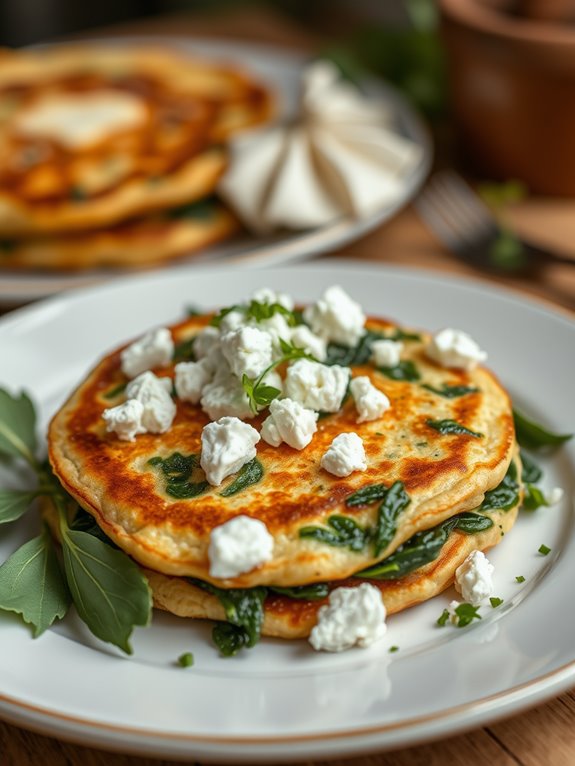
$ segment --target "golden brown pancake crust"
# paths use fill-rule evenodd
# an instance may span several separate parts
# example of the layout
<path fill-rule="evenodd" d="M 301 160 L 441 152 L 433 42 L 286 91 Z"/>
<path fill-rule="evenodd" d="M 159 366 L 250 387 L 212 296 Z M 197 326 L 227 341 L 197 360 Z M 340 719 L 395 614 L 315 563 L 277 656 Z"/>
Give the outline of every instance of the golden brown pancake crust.
<path fill-rule="evenodd" d="M 256 449 L 265 472 L 262 481 L 228 498 L 219 494 L 233 478 L 197 497 L 180 501 L 167 495 L 163 474 L 147 462 L 155 456 L 200 454 L 200 433 L 209 419 L 199 407 L 177 400 L 177 415 L 169 432 L 160 435 L 144 434 L 128 443 L 105 431 L 102 410 L 122 401 L 122 393 L 113 401 L 105 396 L 126 379 L 120 369 L 120 349 L 110 354 L 101 361 L 52 420 L 49 431 L 49 457 L 58 479 L 86 510 L 93 514 L 107 535 L 142 564 L 161 573 L 197 577 L 223 587 L 249 587 L 260 584 L 293 585 L 344 578 L 375 562 L 372 545 L 358 552 L 299 537 L 302 526 L 325 525 L 331 514 L 346 514 L 363 525 L 375 525 L 378 505 L 348 508 L 344 500 L 354 491 L 373 483 L 403 482 L 411 501 L 399 519 L 395 536 L 377 559 L 384 558 L 417 531 L 432 527 L 453 514 L 479 506 L 485 492 L 500 483 L 512 457 L 514 431 L 510 400 L 493 374 L 482 367 L 468 373 L 440 368 L 423 355 L 423 342 L 406 342 L 404 357 L 414 361 L 422 377 L 417 383 L 391 380 L 370 365 L 354 368 L 353 375 L 367 375 L 390 398 L 391 407 L 381 419 L 359 425 L 351 397 L 339 413 L 318 420 L 318 432 L 305 450 L 296 451 L 284 444 L 277 449 L 261 441 Z M 219 581 L 209 576 L 208 546 L 211 530 L 240 513 L 263 520 L 275 540 L 273 560 L 241 576 Z M 357 431 L 364 440 L 369 469 L 340 479 L 319 468 L 319 459 L 335 436 L 344 431 Z M 476 386 L 480 391 L 449 400 L 423 388 L 422 382 L 437 386 L 445 383 Z M 483 436 L 441 434 L 428 425 L 427 420 L 452 419 Z M 176 342 L 192 337 L 210 318 L 196 316 L 171 328 Z M 367 324 L 372 329 L 392 329 L 393 323 L 372 319 Z M 172 367 L 155 371 L 160 375 L 173 375 Z"/>

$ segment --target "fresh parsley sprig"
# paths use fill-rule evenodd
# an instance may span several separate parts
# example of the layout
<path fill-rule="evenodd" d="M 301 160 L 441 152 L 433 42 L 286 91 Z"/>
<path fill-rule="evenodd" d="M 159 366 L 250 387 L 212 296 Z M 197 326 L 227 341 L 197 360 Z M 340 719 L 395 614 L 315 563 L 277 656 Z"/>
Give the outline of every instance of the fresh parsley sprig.
<path fill-rule="evenodd" d="M 304 349 L 297 346 L 280 338 L 279 342 L 282 355 L 268 366 L 256 379 L 249 378 L 245 373 L 242 377 L 242 385 L 249 401 L 250 408 L 254 414 L 268 406 L 273 400 L 279 396 L 281 392 L 278 388 L 265 384 L 265 378 L 273 369 L 286 362 L 298 359 L 306 359 L 317 362 L 318 360 L 312 355 L 308 353 Z"/>
<path fill-rule="evenodd" d="M 213 317 L 211 321 L 211 326 L 220 327 L 222 321 L 229 313 L 236 312 L 244 314 L 246 320 L 253 320 L 258 323 L 271 318 L 276 314 L 280 314 L 285 317 L 288 325 L 295 326 L 298 322 L 296 314 L 279 303 L 260 302 L 252 299 L 248 304 L 237 304 L 221 309 L 218 314 Z"/>
<path fill-rule="evenodd" d="M 0 494 L 0 522 L 7 523 L 22 516 L 36 497 L 47 497 L 56 509 L 59 536 L 62 544 L 62 567 L 50 533 L 46 530 L 19 548 L 0 567 L 0 610 L 16 612 L 32 626 L 34 636 L 40 635 L 56 620 L 64 617 L 73 600 L 80 617 L 96 637 L 115 645 L 127 653 L 132 653 L 129 639 L 135 625 L 146 625 L 150 622 L 152 604 L 150 591 L 147 581 L 134 562 L 122 552 L 87 532 L 74 529 L 68 520 L 78 507 L 52 475 L 49 466 L 37 459 L 36 416 L 33 404 L 24 392 L 17 397 L 0 388 L 0 459 L 24 460 L 36 475 L 37 485 L 34 490 L 3 490 Z"/>

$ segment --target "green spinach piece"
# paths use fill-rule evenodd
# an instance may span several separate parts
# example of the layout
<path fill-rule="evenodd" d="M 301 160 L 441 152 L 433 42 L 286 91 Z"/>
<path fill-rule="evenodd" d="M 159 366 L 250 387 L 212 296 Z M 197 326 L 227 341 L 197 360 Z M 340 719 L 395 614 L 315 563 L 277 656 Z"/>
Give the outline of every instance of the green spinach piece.
<path fill-rule="evenodd" d="M 497 487 L 486 492 L 484 499 L 478 510 L 481 511 L 502 510 L 507 511 L 514 507 L 519 501 L 519 486 L 517 480 L 517 468 L 514 462 L 511 462 L 504 478 Z"/>
<path fill-rule="evenodd" d="M 427 425 L 444 435 L 448 435 L 452 434 L 457 435 L 469 435 L 480 439 L 484 434 L 472 431 L 454 420 L 446 419 L 436 421 L 429 419 L 425 421 Z"/>
<path fill-rule="evenodd" d="M 289 587 L 284 587 L 270 586 L 269 590 L 274 593 L 298 600 L 307 600 L 312 601 L 324 599 L 329 595 L 329 587 L 327 583 L 316 583 L 308 585 Z"/>
<path fill-rule="evenodd" d="M 523 509 L 527 511 L 534 511 L 541 507 L 548 507 L 549 503 L 545 495 L 541 489 L 532 484 L 526 484 L 524 488 Z"/>
<path fill-rule="evenodd" d="M 522 482 L 533 484 L 539 482 L 543 475 L 543 472 L 539 465 L 529 456 L 522 450 L 520 450 L 520 455 L 522 466 Z"/>
<path fill-rule="evenodd" d="M 254 458 L 243 466 L 237 476 L 220 494 L 223 497 L 228 497 L 236 494 L 251 485 L 258 483 L 262 478 L 264 474 L 264 470 L 258 458 Z"/>
<path fill-rule="evenodd" d="M 149 459 L 146 463 L 154 467 L 159 467 L 165 479 L 165 490 L 168 495 L 176 499 L 189 499 L 200 495 L 209 488 L 209 484 L 205 479 L 200 481 L 190 481 L 194 471 L 199 467 L 199 457 L 195 454 L 185 455 L 175 452 L 167 458 L 156 456 Z"/>
<path fill-rule="evenodd" d="M 349 507 L 356 507 L 368 505 L 384 499 L 387 493 L 388 489 L 384 484 L 373 484 L 362 488 L 347 497 L 345 503 Z"/>
<path fill-rule="evenodd" d="M 357 552 L 362 551 L 371 539 L 372 534 L 371 529 L 363 527 L 350 517 L 339 515 L 333 515 L 326 521 L 329 528 L 314 526 L 307 526 L 300 529 L 299 534 L 300 538 L 307 539 L 312 539 L 336 547 L 345 547 L 352 551 Z"/>
<path fill-rule="evenodd" d="M 124 392 L 127 386 L 127 382 L 122 382 L 113 387 L 103 394 L 103 397 L 107 400 L 112 400 L 114 399 Z"/>
<path fill-rule="evenodd" d="M 227 657 L 234 656 L 243 648 L 248 646 L 248 635 L 245 629 L 230 623 L 217 622 L 212 631 L 212 640 L 222 656 Z"/>
<path fill-rule="evenodd" d="M 401 513 L 410 504 L 410 499 L 401 481 L 395 481 L 388 490 L 378 510 L 378 517 L 374 534 L 374 550 L 375 556 L 379 556 L 382 550 L 384 550 L 394 537 L 397 526 L 397 521 Z"/>
<path fill-rule="evenodd" d="M 450 399 L 456 398 L 473 393 L 477 393 L 481 390 L 473 386 L 455 385 L 450 385 L 443 383 L 440 389 L 428 384 L 422 384 L 423 388 L 442 397 Z"/>
<path fill-rule="evenodd" d="M 393 380 L 413 382 L 420 380 L 421 376 L 416 366 L 412 360 L 401 360 L 398 364 L 392 367 L 377 367 L 377 370 L 387 377 Z"/>
<path fill-rule="evenodd" d="M 528 418 L 514 407 L 513 414 L 517 440 L 522 447 L 536 450 L 545 447 L 556 447 L 571 439 L 574 434 L 558 434 L 550 431 L 534 421 Z"/>
<path fill-rule="evenodd" d="M 176 363 L 184 361 L 195 361 L 195 356 L 193 348 L 195 340 L 195 336 L 182 341 L 175 345 L 173 355 L 173 362 Z"/>

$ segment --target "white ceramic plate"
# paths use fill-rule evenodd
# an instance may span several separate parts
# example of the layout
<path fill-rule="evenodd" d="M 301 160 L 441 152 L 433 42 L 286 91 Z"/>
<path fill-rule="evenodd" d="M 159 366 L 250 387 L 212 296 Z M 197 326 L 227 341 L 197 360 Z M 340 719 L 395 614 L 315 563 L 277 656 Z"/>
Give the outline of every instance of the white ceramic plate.
<path fill-rule="evenodd" d="M 419 163 L 405 176 L 401 193 L 395 200 L 364 219 L 343 218 L 323 227 L 306 231 L 257 238 L 245 235 L 231 242 L 209 248 L 201 257 L 196 255 L 188 262 L 195 264 L 202 260 L 213 261 L 218 259 L 275 265 L 308 258 L 343 245 L 362 236 L 392 216 L 415 196 L 428 173 L 432 153 L 430 137 L 420 118 L 403 98 L 391 87 L 381 82 L 373 80 L 363 84 L 365 91 L 373 98 L 387 104 L 395 117 L 398 131 L 418 144 L 422 149 Z M 300 73 L 308 58 L 293 52 L 282 52 L 264 45 L 235 43 L 227 41 L 153 37 L 148 42 L 165 44 L 188 53 L 196 53 L 207 58 L 234 63 L 250 71 L 271 87 L 278 95 L 279 119 L 288 119 L 296 113 Z M 0 304 L 17 305 L 71 288 L 92 285 L 119 276 L 117 271 L 100 269 L 77 273 L 12 272 L 0 269 Z M 146 38 L 112 38 L 101 42 L 111 45 L 141 43 Z M 162 268 L 175 268 L 169 264 Z"/>
<path fill-rule="evenodd" d="M 566 497 L 560 506 L 522 514 L 512 534 L 489 555 L 496 568 L 496 595 L 505 600 L 500 608 L 482 607 L 482 620 L 465 629 L 436 627 L 435 621 L 454 594 L 449 592 L 389 620 L 389 632 L 380 644 L 335 655 L 314 652 L 306 641 L 282 642 L 268 639 L 234 659 L 220 659 L 209 641 L 210 626 L 156 614 L 152 628 L 137 630 L 130 659 L 92 638 L 71 615 L 36 641 L 14 615 L 0 613 L 0 716 L 17 724 L 78 742 L 164 757 L 249 762 L 341 757 L 418 742 L 482 724 L 540 701 L 575 683 L 575 615 L 571 606 L 575 541 L 572 535 L 575 445 L 568 445 L 545 459 L 545 487 L 562 486 Z M 54 298 L 0 320 L 1 384 L 15 391 L 26 388 L 38 404 L 42 427 L 69 390 L 104 351 L 154 325 L 173 321 L 192 303 L 206 308 L 237 302 L 262 284 L 288 291 L 300 301 L 314 301 L 327 285 L 339 282 L 371 313 L 390 316 L 403 323 L 433 329 L 448 325 L 465 328 L 489 351 L 489 360 L 519 405 L 553 429 L 574 431 L 575 323 L 564 315 L 482 284 L 418 272 L 332 260 L 316 265 L 260 270 L 201 269 L 148 275 Z M 31 519 L 0 528 L 0 561 L 30 535 Z M 195 667 L 183 670 L 174 661 L 184 650 L 195 653 Z M 543 542 L 553 550 L 546 558 L 536 552 Z M 4 472 L 4 484 L 16 480 Z"/>

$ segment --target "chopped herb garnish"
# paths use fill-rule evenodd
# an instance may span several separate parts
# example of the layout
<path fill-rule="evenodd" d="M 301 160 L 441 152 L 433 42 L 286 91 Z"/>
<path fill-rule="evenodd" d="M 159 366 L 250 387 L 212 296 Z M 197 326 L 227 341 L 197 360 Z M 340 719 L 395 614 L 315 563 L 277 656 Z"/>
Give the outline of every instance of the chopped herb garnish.
<path fill-rule="evenodd" d="M 482 619 L 479 613 L 479 607 L 468 603 L 462 603 L 457 606 L 454 611 L 457 618 L 457 627 L 461 628 L 467 626 L 475 619 Z"/>
<path fill-rule="evenodd" d="M 448 399 L 456 398 L 473 393 L 479 392 L 479 389 L 475 387 L 460 385 L 451 385 L 443 383 L 440 389 L 428 384 L 422 384 L 422 387 L 429 391 L 445 398 L 450 398 Z"/>
<path fill-rule="evenodd" d="M 441 627 L 445 626 L 449 619 L 449 613 L 448 609 L 444 609 L 442 613 L 438 619 L 437 620 L 437 625 Z"/>
<path fill-rule="evenodd" d="M 496 597 L 490 597 L 490 603 L 492 607 L 492 608 L 496 608 L 500 606 L 503 602 L 503 599 Z"/>
<path fill-rule="evenodd" d="M 437 421 L 429 419 L 425 421 L 427 425 L 445 435 L 453 434 L 458 435 L 469 435 L 480 439 L 484 434 L 477 432 L 475 432 L 467 428 L 453 420 L 447 419 Z"/>
<path fill-rule="evenodd" d="M 538 551 L 541 555 L 546 556 L 551 552 L 551 548 L 543 544 L 539 547 Z"/>
<path fill-rule="evenodd" d="M 194 664 L 194 657 L 191 652 L 187 652 L 182 654 L 178 657 L 178 665 L 182 667 L 192 667 Z"/>
<path fill-rule="evenodd" d="M 515 580 L 516 578 L 517 583 L 521 583 L 525 582 L 525 577 L 523 576 L 516 576 Z"/>
<path fill-rule="evenodd" d="M 399 650 L 399 646 L 394 645 L 394 646 L 389 647 L 389 651 L 390 653 L 394 653 L 398 651 Z"/>

